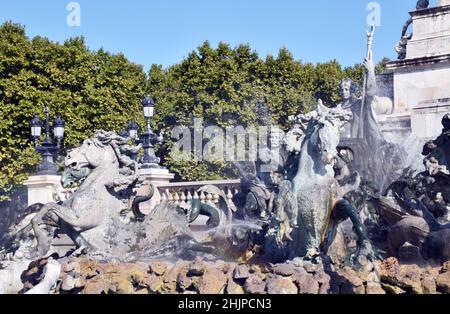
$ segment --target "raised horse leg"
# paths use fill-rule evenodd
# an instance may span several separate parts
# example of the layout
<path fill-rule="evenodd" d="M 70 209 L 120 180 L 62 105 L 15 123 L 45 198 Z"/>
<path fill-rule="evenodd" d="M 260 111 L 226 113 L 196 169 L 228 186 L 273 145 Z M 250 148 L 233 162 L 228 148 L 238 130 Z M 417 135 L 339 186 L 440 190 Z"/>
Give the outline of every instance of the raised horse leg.
<path fill-rule="evenodd" d="M 43 231 L 40 226 L 50 224 L 45 222 L 45 218 L 49 219 L 52 226 L 55 223 L 68 234 L 78 247 L 82 246 L 82 242 L 79 233 L 83 231 L 88 230 L 95 227 L 95 223 L 91 222 L 87 223 L 79 218 L 67 207 L 53 203 L 49 203 L 42 208 L 30 222 L 38 243 L 38 250 L 39 254 L 44 255 L 50 250 L 51 240 Z"/>
<path fill-rule="evenodd" d="M 259 208 L 258 200 L 254 194 L 254 193 L 251 192 L 247 194 L 246 200 L 243 212 L 244 212 L 244 217 L 247 218 L 252 218 L 257 217 L 258 214 L 260 209 Z"/>
<path fill-rule="evenodd" d="M 359 246 L 358 258 L 363 256 L 369 260 L 373 260 L 379 256 L 373 250 L 364 225 L 361 221 L 355 208 L 351 203 L 344 199 L 342 199 L 336 203 L 335 207 L 334 207 L 332 219 L 334 220 L 334 227 L 336 227 L 339 222 L 343 221 L 349 217 L 352 222 L 353 228 L 358 238 L 358 248 Z"/>
<path fill-rule="evenodd" d="M 362 245 L 364 241 L 369 241 L 366 230 L 364 225 L 359 218 L 357 211 L 354 207 L 349 201 L 343 199 L 338 201 L 335 206 L 333 212 L 333 217 L 335 220 L 342 221 L 348 218 L 352 221 L 353 227 L 358 238 L 358 245 Z"/>

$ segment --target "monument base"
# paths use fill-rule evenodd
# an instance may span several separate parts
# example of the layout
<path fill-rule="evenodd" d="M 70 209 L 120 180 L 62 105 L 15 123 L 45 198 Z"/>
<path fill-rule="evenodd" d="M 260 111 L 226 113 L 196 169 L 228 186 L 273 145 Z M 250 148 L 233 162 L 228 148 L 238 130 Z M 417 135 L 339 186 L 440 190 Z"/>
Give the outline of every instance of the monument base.
<path fill-rule="evenodd" d="M 427 57 L 393 62 L 388 65 L 388 69 L 393 71 L 394 108 L 394 113 L 390 115 L 378 117 L 382 120 L 391 120 L 397 116 L 409 116 L 411 132 L 419 139 L 431 139 L 437 137 L 442 132 L 441 121 L 442 117 L 450 110 L 450 55 L 438 57 Z"/>
<path fill-rule="evenodd" d="M 409 138 L 412 134 L 411 121 L 411 114 L 393 114 L 391 115 L 383 115 L 377 116 L 377 121 L 383 133 L 383 136 L 387 142 L 394 143 L 400 145 L 404 143 L 405 139 Z"/>
<path fill-rule="evenodd" d="M 34 176 L 30 176 L 23 184 L 27 187 L 28 193 L 28 206 L 30 206 L 38 203 L 45 204 L 52 202 L 55 202 L 56 197 L 62 189 L 61 180 L 61 176 L 57 175 L 38 175 Z"/>
<path fill-rule="evenodd" d="M 162 196 L 157 186 L 167 185 L 170 181 L 174 179 L 175 175 L 169 172 L 169 170 L 165 168 L 149 168 L 147 169 L 139 169 L 139 176 L 148 182 L 156 187 L 152 199 L 144 203 L 140 204 L 140 209 L 144 214 L 148 214 L 155 206 L 161 202 Z M 145 194 L 145 186 L 143 190 Z"/>
<path fill-rule="evenodd" d="M 389 130 L 394 124 L 396 116 L 403 116 L 409 118 L 410 131 L 418 140 L 427 140 L 435 138 L 441 134 L 441 119 L 450 109 L 450 0 L 440 0 L 437 6 L 415 11 L 410 13 L 412 20 L 412 38 L 407 41 L 406 48 L 406 59 L 394 61 L 387 64 L 387 75 L 392 77 L 392 82 L 386 87 L 393 99 L 393 113 L 379 117 L 381 121 L 387 121 L 387 128 L 382 127 L 385 134 L 394 133 L 398 130 Z M 397 128 L 406 126 L 404 121 L 397 121 Z M 402 130 L 403 135 L 409 130 Z M 399 139 L 404 140 L 404 136 Z"/>
<path fill-rule="evenodd" d="M 175 175 L 169 172 L 169 170 L 165 168 L 150 168 L 146 169 L 140 169 L 139 172 L 139 177 L 143 177 L 147 180 L 148 180 L 153 184 L 157 185 L 161 185 L 169 183 L 173 179 Z"/>

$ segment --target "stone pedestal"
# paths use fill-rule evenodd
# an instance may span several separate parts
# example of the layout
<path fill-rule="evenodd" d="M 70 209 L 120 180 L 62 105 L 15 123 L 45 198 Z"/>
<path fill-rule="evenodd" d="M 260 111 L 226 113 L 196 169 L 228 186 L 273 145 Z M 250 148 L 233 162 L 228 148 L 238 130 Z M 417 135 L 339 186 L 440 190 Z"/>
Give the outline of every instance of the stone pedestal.
<path fill-rule="evenodd" d="M 406 59 L 411 59 L 425 57 L 429 57 L 441 55 L 450 54 L 450 5 L 441 5 L 443 6 L 433 7 L 428 9 L 416 11 L 410 13 L 413 20 L 413 35 L 412 40 L 408 41 Z"/>
<path fill-rule="evenodd" d="M 151 184 L 155 185 L 156 187 L 163 186 L 169 184 L 173 179 L 175 175 L 169 172 L 168 169 L 162 168 L 156 169 L 151 168 L 149 169 L 139 169 L 139 176 L 145 178 L 145 180 Z M 148 214 L 149 211 L 153 209 L 156 205 L 160 203 L 162 198 L 161 194 L 158 188 L 155 189 L 154 194 L 151 200 L 144 203 L 140 204 L 140 208 L 143 213 Z M 145 193 L 147 193 L 144 186 L 143 191 Z"/>
<path fill-rule="evenodd" d="M 439 1 L 438 6 L 416 11 L 410 13 L 413 20 L 413 35 L 407 44 L 406 59 L 392 62 L 387 65 L 387 69 L 393 77 L 392 85 L 394 109 L 392 114 L 378 117 L 387 138 L 392 137 L 398 142 L 404 141 L 405 137 L 411 135 L 423 141 L 437 137 L 442 131 L 441 120 L 444 114 L 450 111 L 450 0 Z M 392 130 L 398 134 L 393 135 Z M 401 137 L 395 136 L 402 133 Z"/>
<path fill-rule="evenodd" d="M 411 122 L 411 132 L 420 139 L 429 139 L 438 136 L 441 132 L 441 120 L 444 114 L 450 111 L 450 55 L 445 56 L 431 57 L 394 62 L 389 66 L 394 72 L 394 112 L 398 115 L 406 115 L 410 116 Z"/>
<path fill-rule="evenodd" d="M 24 183 L 28 190 L 28 206 L 39 203 L 46 204 L 51 202 L 55 202 L 55 196 L 62 190 L 61 181 L 61 177 L 57 175 L 39 175 L 35 176 L 31 176 Z"/>
<path fill-rule="evenodd" d="M 169 172 L 169 170 L 165 168 L 152 168 L 148 169 L 140 169 L 139 171 L 139 175 L 140 177 L 144 177 L 148 180 L 153 184 L 157 185 L 161 185 L 169 183 L 174 177 L 175 175 Z"/>

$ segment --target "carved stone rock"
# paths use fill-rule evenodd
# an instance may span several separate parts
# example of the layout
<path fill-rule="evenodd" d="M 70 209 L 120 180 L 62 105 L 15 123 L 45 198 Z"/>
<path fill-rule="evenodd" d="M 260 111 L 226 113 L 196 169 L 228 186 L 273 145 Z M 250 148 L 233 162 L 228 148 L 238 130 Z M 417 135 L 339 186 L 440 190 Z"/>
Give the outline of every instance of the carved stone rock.
<path fill-rule="evenodd" d="M 231 278 L 229 278 L 226 289 L 226 293 L 232 295 L 239 295 L 244 294 L 244 288 L 234 280 Z"/>
<path fill-rule="evenodd" d="M 200 279 L 198 285 L 198 290 L 200 294 L 222 294 L 227 283 L 227 277 L 219 270 L 215 268 L 210 268 L 206 269 L 203 275 Z"/>
<path fill-rule="evenodd" d="M 161 276 L 165 274 L 167 270 L 168 267 L 166 263 L 158 262 L 152 262 L 154 263 L 150 263 L 149 268 L 150 273 L 153 273 L 157 275 L 157 276 Z"/>
<path fill-rule="evenodd" d="M 244 291 L 249 294 L 264 294 L 265 292 L 266 287 L 266 283 L 256 275 L 251 275 L 246 281 L 244 287 Z"/>
<path fill-rule="evenodd" d="M 240 280 L 241 279 L 247 279 L 250 275 L 249 270 L 249 266 L 244 264 L 240 264 L 239 266 L 238 264 L 234 270 L 234 276 L 233 274 L 234 279 Z"/>
<path fill-rule="evenodd" d="M 296 269 L 294 265 L 292 264 L 288 264 L 284 263 L 286 264 L 278 264 L 274 266 L 273 267 L 273 272 L 278 275 L 284 276 L 285 277 L 289 277 L 293 275 L 296 271 Z"/>
<path fill-rule="evenodd" d="M 318 294 L 319 292 L 319 284 L 317 280 L 315 279 L 314 275 L 307 273 L 299 273 L 294 276 L 294 280 L 297 285 L 299 290 L 299 294 Z"/>
<path fill-rule="evenodd" d="M 439 274 L 439 275 L 436 280 L 436 283 L 439 290 L 445 293 L 450 293 L 450 271 L 446 271 L 446 272 Z"/>
<path fill-rule="evenodd" d="M 200 258 L 197 258 L 190 264 L 188 274 L 190 276 L 200 276 L 204 273 L 206 266 L 205 262 Z"/>
<path fill-rule="evenodd" d="M 273 278 L 272 278 L 267 281 L 267 292 L 270 294 L 296 294 L 298 293 L 298 289 L 291 279 L 286 277 L 277 276 Z"/>

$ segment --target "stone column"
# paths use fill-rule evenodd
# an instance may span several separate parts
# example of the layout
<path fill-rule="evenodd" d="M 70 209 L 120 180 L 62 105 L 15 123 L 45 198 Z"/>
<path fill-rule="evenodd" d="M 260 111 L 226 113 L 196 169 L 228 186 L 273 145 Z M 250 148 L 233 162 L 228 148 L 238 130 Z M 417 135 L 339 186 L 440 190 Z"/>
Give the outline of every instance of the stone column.
<path fill-rule="evenodd" d="M 58 192 L 62 190 L 61 180 L 61 176 L 57 175 L 37 175 L 33 176 L 30 176 L 24 183 L 28 190 L 28 206 L 39 203 L 45 204 L 56 201 L 56 196 Z"/>

